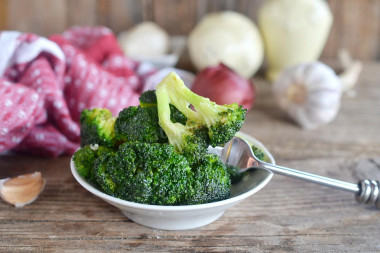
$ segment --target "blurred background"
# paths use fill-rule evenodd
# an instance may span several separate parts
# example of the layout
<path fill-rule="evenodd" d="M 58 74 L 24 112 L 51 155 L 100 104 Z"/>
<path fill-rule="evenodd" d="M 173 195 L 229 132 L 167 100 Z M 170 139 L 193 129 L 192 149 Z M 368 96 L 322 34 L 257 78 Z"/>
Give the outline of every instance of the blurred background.
<path fill-rule="evenodd" d="M 227 10 L 233 10 L 244 14 L 257 23 L 259 6 L 265 1 L 261 0 L 145 0 L 58 0 L 54 1 L 48 0 L 0 0 L 0 30 L 15 30 L 34 33 L 45 36 L 62 32 L 69 27 L 75 25 L 103 25 L 109 27 L 117 34 L 121 31 L 131 29 L 135 24 L 145 21 L 154 21 L 167 31 L 171 35 L 188 35 L 198 22 L 206 13 Z M 325 47 L 322 53 L 322 59 L 336 59 L 339 49 L 344 48 L 350 52 L 353 58 L 364 61 L 380 60 L 380 0 L 328 0 L 327 2 L 333 15 L 334 21 Z"/>
<path fill-rule="evenodd" d="M 16 32 L 5 32 L 0 34 L 0 80 L 9 88 L 9 82 L 19 82 L 37 92 L 46 93 L 48 120 L 55 128 L 57 138 L 68 138 L 73 141 L 72 146 L 62 150 L 60 146 L 50 155 L 57 156 L 63 152 L 70 153 L 78 145 L 80 112 L 85 108 L 106 107 L 115 115 L 125 107 L 136 105 L 142 92 L 154 89 L 169 72 L 175 71 L 192 91 L 219 104 L 238 103 L 249 111 L 254 105 L 275 104 L 304 129 L 315 129 L 334 120 L 339 111 L 342 94 L 354 98 L 357 93 L 353 88 L 359 79 L 363 66 L 376 69 L 371 73 L 377 73 L 380 56 L 380 0 L 161 0 L 0 0 L 0 30 L 13 30 L 48 37 L 51 41 L 31 35 L 25 36 Z M 7 150 L 18 144 L 26 135 L 15 139 L 9 133 Z M 16 92 L 5 105 L 11 109 L 12 100 L 19 97 Z M 367 78 L 374 78 L 374 84 L 378 83 L 374 74 L 362 74 Z M 37 147 L 46 148 L 37 135 Z M 262 97 L 262 102 L 255 103 L 256 98 Z M 51 89 L 55 90 L 54 97 L 49 93 Z M 5 127 L 4 134 L 12 131 Z M 34 142 L 29 151 L 35 150 Z M 40 131 L 38 123 L 35 130 Z M 0 97 L 0 102 L 6 100 Z M 43 54 L 44 50 L 50 54 Z M 58 116 L 65 113 L 65 117 Z"/>

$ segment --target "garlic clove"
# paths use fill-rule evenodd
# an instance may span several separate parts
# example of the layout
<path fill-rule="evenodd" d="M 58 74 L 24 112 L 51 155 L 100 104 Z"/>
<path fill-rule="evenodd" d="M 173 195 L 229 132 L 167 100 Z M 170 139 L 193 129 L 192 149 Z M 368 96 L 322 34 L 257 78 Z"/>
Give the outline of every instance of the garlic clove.
<path fill-rule="evenodd" d="M 34 173 L 17 176 L 17 177 L 0 180 L 0 197 L 6 202 L 14 205 L 17 207 L 22 207 L 35 201 L 44 188 L 46 180 L 42 176 L 40 172 L 34 172 Z"/>

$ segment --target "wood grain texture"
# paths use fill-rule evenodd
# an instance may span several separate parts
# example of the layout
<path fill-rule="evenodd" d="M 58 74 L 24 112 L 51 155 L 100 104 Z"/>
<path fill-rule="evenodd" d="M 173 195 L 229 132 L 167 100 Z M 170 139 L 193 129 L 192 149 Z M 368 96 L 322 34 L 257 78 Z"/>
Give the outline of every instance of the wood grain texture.
<path fill-rule="evenodd" d="M 378 252 L 380 243 L 380 211 L 357 204 L 352 194 L 276 175 L 265 188 L 236 206 L 229 209 L 220 219 L 209 225 L 197 229 L 182 231 L 165 231 L 146 228 L 132 222 L 126 218 L 115 208 L 92 195 L 76 183 L 69 170 L 69 156 L 54 159 L 17 155 L 15 156 L 0 156 L 0 178 L 41 170 L 47 181 L 46 188 L 36 202 L 21 209 L 0 202 L 0 251 L 5 252 L 171 252 Z M 262 141 L 274 155 L 278 164 L 318 174 L 352 182 L 365 178 L 380 179 L 380 136 L 378 132 L 380 125 L 380 90 L 378 86 L 380 63 L 367 63 L 356 89 L 356 97 L 343 96 L 342 107 L 336 120 L 326 126 L 313 131 L 302 130 L 281 113 L 274 104 L 270 85 L 262 79 L 253 79 L 257 86 L 258 98 L 255 106 L 248 114 L 243 130 Z"/>
<path fill-rule="evenodd" d="M 340 43 L 342 35 L 342 12 L 341 10 L 342 0 L 330 0 L 328 1 L 332 14 L 333 12 L 333 22 L 330 33 L 327 39 L 326 45 L 322 53 L 322 57 L 331 58 L 335 58 L 335 60 L 338 56 L 338 51 L 341 47 Z"/>
<path fill-rule="evenodd" d="M 117 0 L 115 1 L 109 1 L 110 8 L 109 9 L 112 14 L 109 17 L 109 24 L 108 26 L 113 28 L 114 32 L 118 33 L 125 30 L 132 28 L 134 24 L 144 21 L 142 20 L 143 15 L 142 2 L 134 0 L 127 1 L 123 0 Z"/>
<path fill-rule="evenodd" d="M 68 27 L 76 25 L 85 26 L 92 26 L 97 24 L 97 18 L 96 14 L 97 6 L 96 1 L 90 0 L 68 0 L 67 3 L 67 10 L 69 10 L 67 13 L 67 25 Z"/>
<path fill-rule="evenodd" d="M 69 2 L 63 1 L 37 0 L 32 1 L 24 0 L 13 0 L 8 2 L 9 11 L 8 16 L 8 29 L 13 30 L 18 30 L 24 32 L 30 32 L 45 36 L 55 33 L 60 33 L 64 31 L 67 26 L 67 3 Z"/>
<path fill-rule="evenodd" d="M 7 23 L 8 19 L 8 4 L 7 0 L 0 0 L 0 30 L 2 30 L 7 29 L 8 25 Z"/>
<path fill-rule="evenodd" d="M 364 59 L 369 59 L 377 54 L 379 40 L 380 36 L 379 32 L 380 20 L 380 1 L 366 0 L 359 1 L 353 0 L 349 0 L 345 1 L 342 1 L 341 5 L 342 25 L 341 23 L 342 30 L 341 47 L 348 48 L 354 57 Z"/>
<path fill-rule="evenodd" d="M 0 0 L 0 16 L 0 29 L 9 29 L 40 34 L 45 36 L 55 33 L 59 33 L 68 27 L 74 25 L 101 25 L 109 27 L 116 33 L 129 28 L 138 23 L 145 20 L 155 21 L 172 35 L 187 35 L 204 15 L 211 12 L 230 10 L 243 13 L 257 23 L 257 14 L 263 0 L 140 0 L 82 0 L 76 1 L 72 0 L 64 1 L 36 0 L 32 1 L 24 0 Z M 322 55 L 323 58 L 336 58 L 339 49 L 344 48 L 351 52 L 354 57 L 363 60 L 380 60 L 380 0 L 327 0 L 334 17 L 334 22 L 325 48 Z"/>
<path fill-rule="evenodd" d="M 196 24 L 197 14 L 197 8 L 196 1 L 178 0 L 157 0 L 153 2 L 154 17 L 154 21 L 158 23 L 161 26 L 168 29 L 173 34 L 187 35 L 193 28 Z"/>

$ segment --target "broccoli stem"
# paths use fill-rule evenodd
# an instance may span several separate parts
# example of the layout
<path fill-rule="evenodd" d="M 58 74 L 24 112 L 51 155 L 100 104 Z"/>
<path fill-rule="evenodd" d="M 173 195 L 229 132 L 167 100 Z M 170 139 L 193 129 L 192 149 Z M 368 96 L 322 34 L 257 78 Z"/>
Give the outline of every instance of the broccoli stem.
<path fill-rule="evenodd" d="M 209 127 L 214 124 L 219 120 L 219 113 L 227 110 L 228 108 L 216 104 L 209 99 L 196 94 L 186 87 L 181 79 L 175 73 L 171 72 L 165 78 L 157 87 L 156 93 L 157 97 L 158 112 L 160 120 L 165 117 L 165 122 L 170 116 L 169 103 L 173 104 L 176 108 L 182 112 L 189 120 L 204 123 Z M 188 106 L 190 105 L 194 106 L 194 111 Z"/>
<path fill-rule="evenodd" d="M 159 124 L 168 137 L 170 143 L 176 147 L 177 151 L 181 151 L 187 142 L 193 144 L 201 142 L 204 145 L 210 145 L 215 146 L 229 141 L 241 127 L 244 121 L 246 111 L 236 103 L 228 105 L 218 105 L 207 98 L 198 95 L 194 93 L 184 85 L 183 81 L 175 73 L 171 72 L 163 79 L 156 89 Z M 187 119 L 185 126 L 171 123 L 170 118 L 170 104 L 177 108 Z M 199 136 L 206 131 L 208 136 L 207 138 Z"/>

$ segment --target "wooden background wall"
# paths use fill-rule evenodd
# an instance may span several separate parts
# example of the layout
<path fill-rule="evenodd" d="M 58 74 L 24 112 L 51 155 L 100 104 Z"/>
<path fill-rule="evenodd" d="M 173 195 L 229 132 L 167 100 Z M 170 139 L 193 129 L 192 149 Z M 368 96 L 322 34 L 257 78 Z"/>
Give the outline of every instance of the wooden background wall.
<path fill-rule="evenodd" d="M 209 12 L 224 10 L 234 10 L 245 14 L 256 21 L 258 8 L 263 0 L 0 0 L 0 29 L 16 30 L 35 33 L 46 36 L 55 33 L 59 33 L 73 25 L 103 25 L 111 28 L 116 33 L 129 28 L 135 24 L 144 20 L 154 20 L 171 34 L 179 34 L 186 35 L 205 14 Z M 334 24 L 322 57 L 332 59 L 336 58 L 338 49 L 345 48 L 349 50 L 354 57 L 365 61 L 380 60 L 380 0 L 327 0 L 334 15 Z"/>

